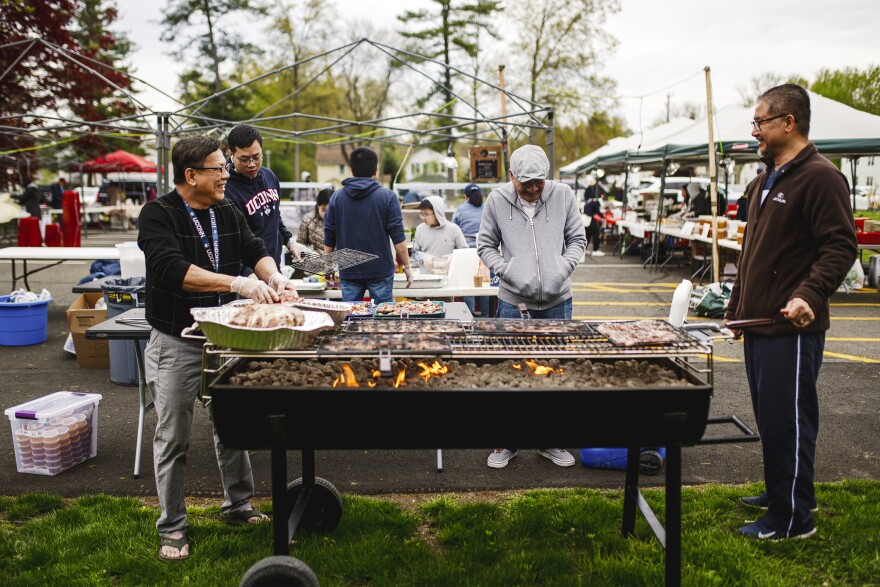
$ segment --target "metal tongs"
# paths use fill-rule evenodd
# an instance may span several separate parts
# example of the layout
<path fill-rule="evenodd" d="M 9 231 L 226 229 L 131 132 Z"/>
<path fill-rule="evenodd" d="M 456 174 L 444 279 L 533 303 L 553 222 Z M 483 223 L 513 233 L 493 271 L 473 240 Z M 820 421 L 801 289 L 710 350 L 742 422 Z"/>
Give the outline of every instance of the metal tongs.
<path fill-rule="evenodd" d="M 681 329 L 687 331 L 698 332 L 707 339 L 717 338 L 726 339 L 731 343 L 736 339 L 733 330 L 739 330 L 775 324 L 779 320 L 772 318 L 758 318 L 756 319 L 747 319 L 731 321 L 724 325 L 720 325 L 713 322 L 704 322 L 682 325 Z M 711 336 L 706 332 L 717 332 L 720 336 Z"/>

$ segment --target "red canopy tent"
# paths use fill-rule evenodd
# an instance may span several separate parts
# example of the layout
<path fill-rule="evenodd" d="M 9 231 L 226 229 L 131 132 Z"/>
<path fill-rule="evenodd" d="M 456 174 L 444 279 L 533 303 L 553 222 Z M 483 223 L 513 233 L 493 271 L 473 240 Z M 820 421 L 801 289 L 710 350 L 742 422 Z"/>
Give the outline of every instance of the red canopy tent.
<path fill-rule="evenodd" d="M 114 172 L 134 172 L 155 173 L 157 170 L 157 164 L 149 161 L 138 155 L 121 150 L 118 150 L 85 162 L 74 168 L 84 173 L 102 173 L 104 174 Z"/>

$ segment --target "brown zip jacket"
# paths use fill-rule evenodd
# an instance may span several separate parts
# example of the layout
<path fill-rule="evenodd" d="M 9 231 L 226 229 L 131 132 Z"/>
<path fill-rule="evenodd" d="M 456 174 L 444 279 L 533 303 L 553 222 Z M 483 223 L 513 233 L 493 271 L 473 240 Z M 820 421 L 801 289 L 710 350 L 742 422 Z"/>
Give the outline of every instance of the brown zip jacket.
<path fill-rule="evenodd" d="M 810 143 L 788 165 L 775 182 L 762 205 L 761 193 L 769 171 L 762 173 L 746 188 L 749 206 L 741 259 L 725 319 L 775 318 L 779 323 L 749 330 L 753 333 L 768 335 L 790 335 L 800 331 L 815 332 L 827 330 L 830 326 L 829 298 L 836 291 L 854 262 L 858 252 L 853 215 L 845 176 Z M 794 297 L 800 297 L 809 304 L 817 318 L 806 327 L 798 329 L 781 315 L 780 310 Z"/>

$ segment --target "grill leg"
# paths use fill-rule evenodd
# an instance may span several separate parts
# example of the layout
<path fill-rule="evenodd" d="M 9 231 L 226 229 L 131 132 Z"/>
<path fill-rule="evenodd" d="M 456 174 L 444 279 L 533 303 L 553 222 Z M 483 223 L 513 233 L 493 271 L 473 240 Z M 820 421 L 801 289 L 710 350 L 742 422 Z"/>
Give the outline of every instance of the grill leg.
<path fill-rule="evenodd" d="M 289 552 L 290 535 L 288 529 L 288 518 L 289 506 L 286 499 L 287 487 L 287 457 L 285 448 L 281 441 L 277 440 L 273 444 L 271 450 L 271 465 L 273 512 L 273 549 L 275 555 L 287 556 Z"/>
<path fill-rule="evenodd" d="M 677 444 L 670 444 L 667 448 L 666 493 L 666 551 L 665 555 L 666 579 L 666 586 L 673 587 L 681 585 L 681 481 L 682 469 L 681 446 Z"/>
<path fill-rule="evenodd" d="M 629 447 L 627 450 L 627 464 L 625 481 L 624 504 L 623 518 L 621 531 L 623 536 L 628 537 L 634 535 L 636 510 L 638 501 L 639 459 L 640 450 L 639 447 Z"/>

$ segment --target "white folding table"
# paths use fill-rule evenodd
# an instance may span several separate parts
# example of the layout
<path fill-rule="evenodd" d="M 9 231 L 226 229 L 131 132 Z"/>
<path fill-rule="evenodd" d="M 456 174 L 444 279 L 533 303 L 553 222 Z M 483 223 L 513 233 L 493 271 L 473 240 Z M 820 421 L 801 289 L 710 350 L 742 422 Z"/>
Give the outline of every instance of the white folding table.
<path fill-rule="evenodd" d="M 117 247 L 8 247 L 0 249 L 0 260 L 9 260 L 12 264 L 12 290 L 16 289 L 17 282 L 22 279 L 26 288 L 30 289 L 28 278 L 32 274 L 68 261 L 92 261 L 100 259 L 119 259 L 120 255 Z M 49 262 L 29 270 L 28 261 Z M 17 261 L 22 261 L 23 272 L 19 274 L 17 268 Z"/>

